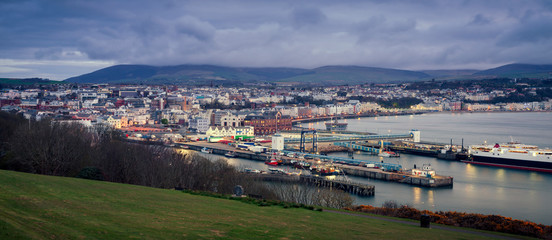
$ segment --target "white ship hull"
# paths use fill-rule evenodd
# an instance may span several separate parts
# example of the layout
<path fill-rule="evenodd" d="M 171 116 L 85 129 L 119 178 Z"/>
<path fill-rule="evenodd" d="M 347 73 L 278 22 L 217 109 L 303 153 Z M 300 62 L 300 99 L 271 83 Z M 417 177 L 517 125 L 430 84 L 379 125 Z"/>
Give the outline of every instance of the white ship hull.
<path fill-rule="evenodd" d="M 510 168 L 546 172 L 552 173 L 552 150 L 548 149 L 540 149 L 536 146 L 516 143 L 508 143 L 506 144 L 484 145 L 473 145 L 469 147 L 469 151 L 470 159 L 464 161 L 462 162 L 484 165 Z"/>

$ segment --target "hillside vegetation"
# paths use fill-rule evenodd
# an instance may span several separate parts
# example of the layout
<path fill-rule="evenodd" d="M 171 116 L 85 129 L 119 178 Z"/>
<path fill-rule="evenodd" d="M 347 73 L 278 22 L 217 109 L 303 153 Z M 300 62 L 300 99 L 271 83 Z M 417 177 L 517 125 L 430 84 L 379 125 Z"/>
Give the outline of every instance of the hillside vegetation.
<path fill-rule="evenodd" d="M 300 208 L 283 208 L 278 206 L 262 207 L 237 201 L 188 194 L 179 191 L 72 178 L 39 175 L 0 170 L 0 239 L 32 238 L 37 239 L 73 239 L 82 238 L 113 239 L 142 238 L 151 239 L 195 239 L 199 238 L 254 239 L 403 239 L 482 239 L 478 235 L 434 229 L 426 229 L 415 226 L 392 222 L 334 213 L 314 211 Z"/>
<path fill-rule="evenodd" d="M 70 78 L 65 81 L 79 83 L 135 83 L 158 84 L 176 84 L 207 85 L 211 83 L 218 85 L 241 85 L 259 83 L 279 83 L 300 84 L 326 85 L 349 84 L 382 83 L 393 81 L 413 81 L 425 79 L 430 79 L 430 75 L 420 72 L 403 70 L 353 66 L 329 66 L 312 69 L 288 68 L 238 68 L 208 65 L 151 66 L 143 65 L 116 65 L 83 75 Z"/>
<path fill-rule="evenodd" d="M 510 64 L 478 72 L 473 74 L 475 76 L 484 76 L 488 77 L 490 76 L 495 77 L 518 78 L 548 78 L 552 77 L 552 65 L 544 65 L 522 64 Z"/>
<path fill-rule="evenodd" d="M 425 81 L 433 79 L 454 80 L 465 80 L 487 78 L 550 78 L 552 73 L 552 65 L 511 64 L 483 71 L 473 70 L 436 70 L 414 71 L 396 69 L 356 66 L 326 66 L 312 69 L 292 68 L 246 68 L 209 65 L 187 65 L 165 66 L 131 65 L 117 65 L 98 70 L 90 73 L 70 78 L 66 82 L 83 83 L 118 83 L 151 84 L 216 85 L 243 86 L 259 84 L 276 84 L 296 86 L 303 86 L 307 85 L 316 86 L 356 85 L 361 84 L 410 82 L 415 81 Z"/>

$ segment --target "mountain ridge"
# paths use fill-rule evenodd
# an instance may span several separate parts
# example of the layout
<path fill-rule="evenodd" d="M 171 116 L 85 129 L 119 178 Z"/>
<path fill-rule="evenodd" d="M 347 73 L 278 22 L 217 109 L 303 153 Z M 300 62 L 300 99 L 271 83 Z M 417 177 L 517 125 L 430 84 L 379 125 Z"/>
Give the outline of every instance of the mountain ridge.
<path fill-rule="evenodd" d="M 177 84 L 200 85 L 214 84 L 221 85 L 240 85 L 260 83 L 299 85 L 351 85 L 377 83 L 391 83 L 419 81 L 425 81 L 435 79 L 447 80 L 474 79 L 484 77 L 494 78 L 499 77 L 550 77 L 552 72 L 552 65 L 510 64 L 486 70 L 473 70 L 469 69 L 455 70 L 428 70 L 416 71 L 397 69 L 350 65 L 328 65 L 310 69 L 286 67 L 233 67 L 203 64 L 187 64 L 168 66 L 158 66 L 134 64 L 122 64 L 108 67 L 89 73 L 69 78 L 64 81 L 78 83 L 120 83 L 143 84 Z"/>
<path fill-rule="evenodd" d="M 477 72 L 472 75 L 477 76 L 484 76 L 507 77 L 547 77 L 545 76 L 552 77 L 552 64 L 534 64 L 516 63 L 512 63 L 514 64 L 509 64 Z"/>

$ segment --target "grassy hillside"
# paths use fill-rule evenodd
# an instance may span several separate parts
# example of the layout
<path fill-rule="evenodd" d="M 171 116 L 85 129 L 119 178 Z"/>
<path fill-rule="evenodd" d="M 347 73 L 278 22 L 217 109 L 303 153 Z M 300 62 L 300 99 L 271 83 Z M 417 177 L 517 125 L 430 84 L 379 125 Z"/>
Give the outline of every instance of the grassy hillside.
<path fill-rule="evenodd" d="M 202 238 L 293 239 L 441 239 L 477 239 L 482 237 L 466 233 L 453 232 L 437 229 L 426 229 L 404 224 L 327 212 L 322 212 L 296 208 L 283 208 L 278 206 L 262 207 L 237 201 L 188 194 L 178 191 L 79 179 L 37 175 L 0 170 L 0 239 L 34 238 L 69 239 L 83 238 L 112 239 L 143 238 L 153 239 Z"/>
<path fill-rule="evenodd" d="M 46 79 L 34 78 L 27 78 L 23 79 L 15 78 L 0 78 L 0 84 L 7 85 L 23 85 L 42 84 L 63 84 L 66 82 L 62 81 L 51 81 Z"/>
<path fill-rule="evenodd" d="M 354 84 L 364 83 L 398 81 L 411 81 L 425 79 L 429 79 L 430 75 L 420 72 L 392 69 L 351 66 L 330 66 L 313 69 L 287 68 L 240 68 L 206 65 L 149 66 L 145 65 L 117 65 L 65 80 L 69 82 L 82 83 L 140 83 L 163 84 L 179 84 L 202 85 L 208 84 L 212 81 L 216 84 L 239 84 L 257 82 L 297 82 L 321 85 Z"/>
<path fill-rule="evenodd" d="M 98 70 L 94 72 L 67 79 L 68 82 L 85 83 L 145 83 L 168 84 L 205 84 L 212 80 L 225 81 L 250 81 L 260 78 L 241 69 L 209 65 L 189 65 L 167 66 L 129 65 L 117 65 Z"/>
<path fill-rule="evenodd" d="M 370 83 L 377 83 L 398 82 L 413 81 L 426 79 L 430 79 L 430 76 L 421 72 L 393 69 L 355 66 L 326 66 L 318 68 L 312 70 L 312 73 L 296 76 L 279 80 L 282 82 L 291 82 L 314 83 L 322 82 L 333 85 L 341 85 L 348 84 L 352 85 Z"/>
<path fill-rule="evenodd" d="M 426 70 L 420 71 L 429 75 L 433 78 L 442 79 L 448 79 L 465 78 L 469 78 L 469 76 L 477 72 L 479 72 L 479 70 L 464 69 L 460 69 L 456 70 Z"/>
<path fill-rule="evenodd" d="M 552 65 L 545 65 L 523 64 L 510 64 L 478 72 L 473 74 L 475 76 L 490 76 L 497 77 L 520 78 L 548 78 L 552 76 Z"/>

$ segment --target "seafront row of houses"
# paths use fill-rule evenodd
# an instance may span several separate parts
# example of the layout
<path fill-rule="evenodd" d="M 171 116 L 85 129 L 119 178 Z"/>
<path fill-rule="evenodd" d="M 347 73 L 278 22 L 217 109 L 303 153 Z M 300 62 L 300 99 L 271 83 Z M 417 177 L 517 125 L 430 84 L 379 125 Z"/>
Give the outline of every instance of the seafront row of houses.
<path fill-rule="evenodd" d="M 208 136 L 241 136 L 270 135 L 279 130 L 292 130 L 292 119 L 301 119 L 317 117 L 362 115 L 375 112 L 430 111 L 546 111 L 552 110 L 552 101 L 520 103 L 484 104 L 465 103 L 461 100 L 474 96 L 460 93 L 443 98 L 423 94 L 418 91 L 410 91 L 403 88 L 390 86 L 376 87 L 353 86 L 320 88 L 315 90 L 237 88 L 207 87 L 184 88 L 161 86 L 133 86 L 87 85 L 60 85 L 52 89 L 1 89 L 0 94 L 0 106 L 3 111 L 20 112 L 27 118 L 38 119 L 48 117 L 61 121 L 76 121 L 85 125 L 106 124 L 125 131 L 146 133 L 151 132 L 171 132 L 176 130 L 204 134 Z M 415 97 L 424 101 L 408 109 L 387 109 L 374 102 L 365 102 L 357 100 L 367 96 L 377 99 L 391 99 L 405 97 Z M 313 101 L 328 103 L 317 105 L 303 101 L 296 101 L 307 97 Z"/>

